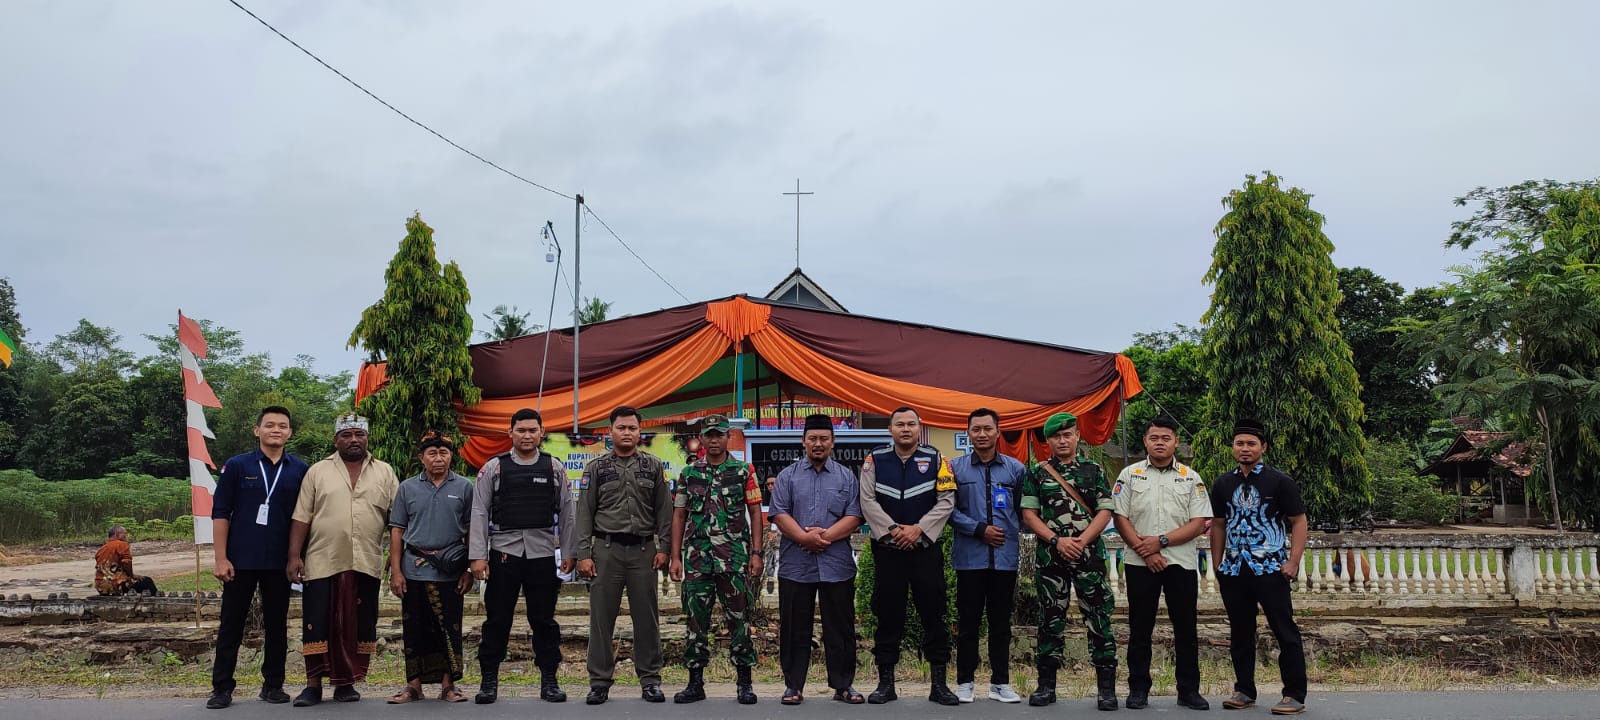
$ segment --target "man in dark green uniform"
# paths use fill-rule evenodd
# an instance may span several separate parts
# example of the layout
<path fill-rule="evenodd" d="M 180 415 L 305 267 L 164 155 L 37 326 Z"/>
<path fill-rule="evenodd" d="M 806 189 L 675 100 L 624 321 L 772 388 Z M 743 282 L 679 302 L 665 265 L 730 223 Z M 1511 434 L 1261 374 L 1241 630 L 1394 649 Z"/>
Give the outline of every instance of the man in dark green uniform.
<path fill-rule="evenodd" d="M 761 527 L 761 494 L 752 466 L 729 456 L 726 450 L 729 424 L 725 416 L 713 415 L 704 418 L 700 432 L 706 455 L 681 472 L 674 501 L 670 573 L 673 580 L 683 582 L 681 593 L 687 627 L 684 661 L 690 675 L 687 687 L 673 696 L 676 704 L 705 700 L 703 670 L 710 658 L 712 604 L 720 600 L 730 637 L 730 657 L 737 670 L 737 699 L 740 704 L 756 704 L 751 675 L 756 656 L 748 625 L 750 578 L 759 578 L 762 569 L 761 534 L 750 529 Z"/>
<path fill-rule="evenodd" d="M 1087 633 L 1090 658 L 1096 670 L 1099 710 L 1117 710 L 1115 691 L 1117 660 L 1111 621 L 1114 597 L 1106 576 L 1106 551 L 1100 535 L 1113 516 L 1114 502 L 1102 467 L 1077 455 L 1079 437 L 1075 415 L 1063 412 L 1050 416 L 1043 429 L 1053 457 L 1030 468 L 1022 487 L 1020 506 L 1024 524 L 1036 537 L 1036 585 L 1042 610 L 1037 636 L 1038 689 L 1028 699 L 1033 707 L 1055 703 L 1056 672 L 1062 666 L 1065 617 L 1072 589 L 1076 590 Z"/>
<path fill-rule="evenodd" d="M 623 592 L 627 592 L 633 626 L 634 663 L 641 683 L 641 697 L 648 702 L 665 702 L 660 687 L 663 660 L 658 621 L 657 586 L 659 571 L 667 567 L 672 511 L 671 493 L 662 460 L 638 448 L 641 416 L 636 409 L 622 405 L 610 414 L 612 450 L 586 464 L 577 514 L 577 574 L 592 579 L 590 589 L 590 633 L 588 641 L 589 692 L 585 703 L 596 706 L 607 701 L 616 663 L 612 641 Z"/>

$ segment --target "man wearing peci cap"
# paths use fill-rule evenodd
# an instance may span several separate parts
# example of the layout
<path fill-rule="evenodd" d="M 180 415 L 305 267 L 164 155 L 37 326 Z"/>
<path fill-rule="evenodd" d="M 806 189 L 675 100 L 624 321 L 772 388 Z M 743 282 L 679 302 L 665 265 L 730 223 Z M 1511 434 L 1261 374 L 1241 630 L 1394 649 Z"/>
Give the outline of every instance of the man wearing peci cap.
<path fill-rule="evenodd" d="M 703 670 L 710 659 L 711 609 L 720 600 L 730 639 L 730 656 L 737 673 L 736 691 L 739 704 L 753 704 L 758 701 L 752 686 L 752 668 L 757 658 L 749 630 L 750 583 L 762 574 L 761 493 L 751 465 L 731 457 L 727 451 L 728 420 L 719 414 L 703 418 L 700 433 L 705 455 L 680 473 L 674 504 L 670 568 L 671 579 L 682 582 L 681 594 L 687 625 L 684 660 L 689 673 L 688 686 L 673 697 L 678 704 L 705 700 Z"/>
<path fill-rule="evenodd" d="M 1303 645 L 1294 617 L 1291 591 L 1307 541 L 1307 522 L 1302 498 L 1295 479 L 1261 461 L 1268 447 L 1268 435 L 1263 422 L 1239 419 L 1232 435 L 1232 452 L 1239 466 L 1218 478 L 1211 494 L 1213 515 L 1224 522 L 1214 522 L 1211 530 L 1212 560 L 1230 626 L 1230 652 L 1236 678 L 1233 694 L 1222 703 L 1226 709 L 1242 709 L 1255 705 L 1256 621 L 1258 605 L 1279 645 L 1279 668 L 1283 683 L 1282 699 L 1270 709 L 1275 716 L 1304 713 L 1307 683 Z"/>
<path fill-rule="evenodd" d="M 561 631 L 555 612 L 562 581 L 557 572 L 556 554 L 561 553 L 561 572 L 572 570 L 575 539 L 575 501 L 568 487 L 566 469 L 557 458 L 539 452 L 544 435 L 540 412 L 524 407 L 512 415 L 509 431 L 511 450 L 486 461 L 479 471 L 472 511 L 468 555 L 473 576 L 486 582 L 484 601 L 486 615 L 477 657 L 482 678 L 475 704 L 492 704 L 498 699 L 499 669 L 504 659 L 519 598 L 524 598 L 535 663 L 541 674 L 540 698 L 548 702 L 564 702 L 567 698 L 556 677 L 561 659 Z"/>
<path fill-rule="evenodd" d="M 402 600 L 402 624 L 407 686 L 388 700 L 391 705 L 421 700 L 425 682 L 441 684 L 440 700 L 462 703 L 468 698 L 455 686 L 462 678 L 464 664 L 462 642 L 463 596 L 473 579 L 467 572 L 467 539 L 474 488 L 470 481 L 450 470 L 455 450 L 451 438 L 431 430 L 419 441 L 418 452 L 423 471 L 400 484 L 389 515 L 390 537 L 390 590 Z"/>
<path fill-rule="evenodd" d="M 365 679 L 372 654 L 376 650 L 379 590 L 389 513 L 399 483 L 391 466 L 368 453 L 368 420 L 352 413 L 335 418 L 335 453 L 310 467 L 301 485 L 291 523 L 286 573 L 292 582 L 302 582 L 302 653 L 306 662 L 307 686 L 293 702 L 297 708 L 321 703 L 323 678 L 334 684 L 334 700 L 353 703 L 361 698 L 353 685 Z"/>
<path fill-rule="evenodd" d="M 816 616 L 820 614 L 828 685 L 835 690 L 833 700 L 858 705 L 866 701 L 853 687 L 856 668 L 854 585 L 857 570 L 849 539 L 862 521 L 857 477 L 832 457 L 834 437 L 831 417 L 815 413 L 806 418 L 803 438 L 804 456 L 780 472 L 775 485 L 769 517 L 781 532 L 779 570 L 780 662 L 786 685 L 781 704 L 800 705 L 812 654 L 812 633 Z"/>
<path fill-rule="evenodd" d="M 1075 415 L 1063 412 L 1050 416 L 1043 429 L 1053 457 L 1032 467 L 1024 481 L 1020 504 L 1023 523 L 1036 537 L 1036 585 L 1042 612 L 1037 634 L 1038 687 L 1028 700 L 1031 707 L 1054 704 L 1057 672 L 1063 663 L 1063 638 L 1071 594 L 1076 589 L 1087 636 L 1089 656 L 1095 668 L 1099 710 L 1117 710 L 1115 691 L 1117 660 L 1111 625 L 1113 595 L 1106 574 L 1106 553 L 1101 533 L 1109 523 L 1115 508 L 1105 475 L 1100 465 L 1078 456 L 1079 436 Z"/>

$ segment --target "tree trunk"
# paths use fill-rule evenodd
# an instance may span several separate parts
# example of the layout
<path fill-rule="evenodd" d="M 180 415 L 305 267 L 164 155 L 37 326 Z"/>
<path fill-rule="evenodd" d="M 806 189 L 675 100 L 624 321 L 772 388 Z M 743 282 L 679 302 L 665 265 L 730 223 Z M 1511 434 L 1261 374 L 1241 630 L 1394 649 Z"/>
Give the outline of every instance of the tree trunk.
<path fill-rule="evenodd" d="M 1552 512 L 1557 532 L 1564 532 L 1563 518 L 1560 511 L 1556 480 L 1554 475 L 1553 452 L 1550 429 L 1547 412 L 1544 406 L 1540 405 L 1537 410 L 1537 415 L 1544 435 L 1545 455 L 1545 471 L 1549 485 Z"/>

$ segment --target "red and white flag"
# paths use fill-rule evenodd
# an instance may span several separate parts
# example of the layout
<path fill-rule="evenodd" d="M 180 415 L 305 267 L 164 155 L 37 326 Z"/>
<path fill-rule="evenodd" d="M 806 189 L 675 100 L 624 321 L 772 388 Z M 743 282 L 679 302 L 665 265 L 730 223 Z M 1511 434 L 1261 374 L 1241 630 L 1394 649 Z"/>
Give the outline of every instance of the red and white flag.
<path fill-rule="evenodd" d="M 216 482 L 211 472 L 216 466 L 209 453 L 205 440 L 216 438 L 207 425 L 203 407 L 221 408 L 221 404 L 205 380 L 198 361 L 206 357 L 207 345 L 199 324 L 184 316 L 180 310 L 178 325 L 179 354 L 181 362 L 187 420 L 188 462 L 191 483 L 192 513 L 196 545 L 213 543 L 211 515 Z"/>

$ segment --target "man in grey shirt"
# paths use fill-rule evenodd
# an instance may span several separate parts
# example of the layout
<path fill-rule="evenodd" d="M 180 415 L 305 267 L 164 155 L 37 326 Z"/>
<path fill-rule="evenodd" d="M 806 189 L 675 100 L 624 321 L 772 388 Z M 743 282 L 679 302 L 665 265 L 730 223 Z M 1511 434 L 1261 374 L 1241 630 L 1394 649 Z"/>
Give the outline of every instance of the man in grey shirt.
<path fill-rule="evenodd" d="M 490 459 L 480 468 L 471 516 L 469 552 L 472 576 L 487 581 L 484 599 L 486 615 L 478 654 L 482 681 L 474 702 L 487 705 L 497 700 L 499 667 L 504 658 L 518 598 L 525 595 L 535 661 L 541 673 L 541 699 L 561 703 L 567 698 L 556 679 L 560 660 L 560 627 L 555 618 L 556 601 L 562 582 L 557 574 L 556 553 L 561 550 L 561 572 L 571 572 L 574 551 L 575 501 L 568 487 L 565 467 L 559 460 L 538 451 L 544 435 L 540 413 L 526 407 L 513 414 L 509 432 L 513 450 Z"/>
<path fill-rule="evenodd" d="M 389 515 L 390 539 L 390 589 L 403 601 L 403 631 L 407 686 L 388 700 L 391 705 L 421 700 L 423 683 L 441 683 L 440 699 L 456 703 L 467 699 L 454 685 L 463 677 L 462 638 L 463 595 L 471 581 L 464 568 L 465 544 L 474 489 L 469 480 L 449 470 L 454 454 L 451 439 L 434 431 L 423 436 L 418 449 L 424 471 L 399 484 Z"/>

